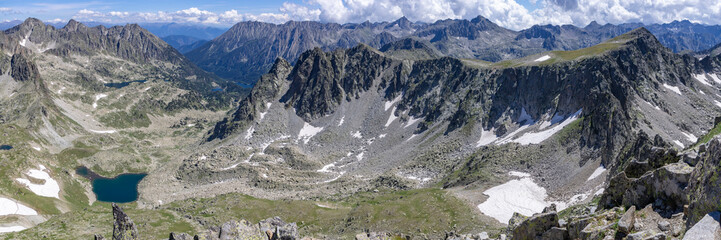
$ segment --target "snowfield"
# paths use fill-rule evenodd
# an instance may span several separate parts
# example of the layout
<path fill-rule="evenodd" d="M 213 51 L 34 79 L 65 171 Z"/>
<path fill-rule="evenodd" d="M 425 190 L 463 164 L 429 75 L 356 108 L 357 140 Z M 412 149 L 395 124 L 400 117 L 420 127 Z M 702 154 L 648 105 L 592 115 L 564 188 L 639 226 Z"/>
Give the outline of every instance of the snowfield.
<path fill-rule="evenodd" d="M 536 62 L 542 62 L 550 59 L 552 58 L 548 55 L 543 55 L 545 56 L 539 57 L 539 58 L 534 61 Z"/>
<path fill-rule="evenodd" d="M 492 129 L 488 131 L 482 130 L 481 136 L 479 140 L 476 145 L 476 147 L 479 147 L 487 145 L 492 143 L 498 139 L 498 137 L 493 133 L 494 131 L 494 129 Z"/>
<path fill-rule="evenodd" d="M 420 118 L 410 117 L 410 118 L 404 127 L 405 128 L 406 128 L 416 123 L 421 120 Z"/>
<path fill-rule="evenodd" d="M 594 179 L 599 176 L 604 172 L 606 171 L 606 168 L 602 165 L 601 165 L 588 177 L 587 181 Z"/>
<path fill-rule="evenodd" d="M 687 139 L 688 140 L 693 143 L 696 143 L 698 139 L 695 135 L 689 133 L 683 132 L 680 133 L 685 136 Z"/>
<path fill-rule="evenodd" d="M 549 129 L 537 132 L 526 133 L 520 137 L 511 141 L 516 142 L 522 144 L 520 145 L 538 144 L 547 139 L 564 128 L 566 126 L 578 119 L 582 111 L 582 109 L 576 112 L 562 122 L 554 126 Z"/>
<path fill-rule="evenodd" d="M 665 83 L 664 82 L 663 86 L 668 89 L 680 95 L 682 95 L 682 94 L 679 88 L 674 86 L 671 86 Z"/>
<path fill-rule="evenodd" d="M 298 140 L 303 140 L 304 144 L 308 143 L 312 137 L 321 132 L 324 128 L 322 127 L 315 127 L 306 122 L 303 127 L 300 131 L 298 135 Z"/>
<path fill-rule="evenodd" d="M 698 81 L 705 85 L 712 86 L 708 81 L 707 77 L 706 79 L 706 74 L 698 74 L 693 77 Z"/>
<path fill-rule="evenodd" d="M 476 207 L 484 214 L 494 218 L 502 223 L 508 223 L 515 211 L 523 215 L 528 216 L 541 212 L 548 204 L 545 200 L 547 196 L 546 190 L 534 183 L 530 177 L 526 177 L 519 179 L 515 179 L 500 185 L 490 188 L 482 193 L 489 196 L 487 200 Z"/>
<path fill-rule="evenodd" d="M 591 192 L 583 193 L 574 195 L 567 201 L 545 201 L 548 196 L 545 188 L 538 185 L 533 181 L 530 174 L 516 171 L 509 171 L 509 175 L 517 178 L 500 185 L 488 189 L 482 193 L 490 197 L 485 201 L 477 206 L 480 211 L 486 215 L 494 218 L 500 222 L 506 224 L 511 218 L 515 211 L 525 216 L 532 216 L 533 214 L 542 212 L 544 208 L 552 204 L 556 204 L 558 212 L 585 200 L 590 196 Z"/>
<path fill-rule="evenodd" d="M 384 111 L 389 111 L 387 110 L 393 106 L 393 105 L 401 100 L 402 96 L 403 95 L 399 95 L 391 101 L 389 101 L 385 102 L 384 107 Z"/>
<path fill-rule="evenodd" d="M 46 169 L 43 165 L 39 165 L 39 169 L 31 169 L 25 174 L 29 177 L 37 179 L 44 180 L 44 184 L 37 184 L 33 183 L 29 180 L 24 178 L 17 178 L 16 181 L 28 187 L 29 190 L 37 195 L 45 197 L 50 197 L 59 199 L 60 186 L 59 186 L 58 182 L 51 178 L 49 174 L 45 171 Z"/>
<path fill-rule="evenodd" d="M 393 107 L 390 115 L 388 120 L 387 121 L 385 125 L 385 127 L 387 127 L 394 121 L 399 117 L 396 117 L 394 112 L 395 112 L 396 107 Z"/>
<path fill-rule="evenodd" d="M 720 80 L 716 74 L 709 74 L 714 82 L 721 84 L 721 78 Z"/>
<path fill-rule="evenodd" d="M 11 215 L 25 215 L 29 216 L 38 215 L 36 211 L 31 208 L 20 203 L 14 200 L 2 197 L 0 197 L 0 216 Z"/>
<path fill-rule="evenodd" d="M 0 233 L 17 232 L 28 229 L 22 226 L 11 226 L 9 227 L 0 227 Z"/>

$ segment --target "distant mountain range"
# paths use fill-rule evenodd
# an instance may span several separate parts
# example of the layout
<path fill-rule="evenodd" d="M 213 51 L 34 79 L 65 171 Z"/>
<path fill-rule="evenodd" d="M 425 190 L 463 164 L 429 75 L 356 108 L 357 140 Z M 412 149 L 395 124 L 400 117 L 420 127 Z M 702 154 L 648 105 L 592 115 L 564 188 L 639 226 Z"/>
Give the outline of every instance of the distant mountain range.
<path fill-rule="evenodd" d="M 433 23 L 413 23 L 404 17 L 392 22 L 338 24 L 334 23 L 304 22 L 291 21 L 283 24 L 276 24 L 256 22 L 240 22 L 219 37 L 210 41 L 187 53 L 189 59 L 205 70 L 213 72 L 219 76 L 246 84 L 253 84 L 261 74 L 267 72 L 277 56 L 293 62 L 303 51 L 318 47 L 324 50 L 352 47 L 362 42 L 377 49 L 387 43 L 410 37 L 416 37 L 426 42 L 445 56 L 473 59 L 495 62 L 517 58 L 552 50 L 573 50 L 591 46 L 629 31 L 643 26 L 656 36 L 661 43 L 675 52 L 695 52 L 707 49 L 721 42 L 721 26 L 712 26 L 693 23 L 686 21 L 675 21 L 670 23 L 645 25 L 638 23 L 632 23 L 616 25 L 610 24 L 601 25 L 593 22 L 582 28 L 571 25 L 538 25 L 519 31 L 506 29 L 481 16 L 472 19 L 440 20 Z"/>

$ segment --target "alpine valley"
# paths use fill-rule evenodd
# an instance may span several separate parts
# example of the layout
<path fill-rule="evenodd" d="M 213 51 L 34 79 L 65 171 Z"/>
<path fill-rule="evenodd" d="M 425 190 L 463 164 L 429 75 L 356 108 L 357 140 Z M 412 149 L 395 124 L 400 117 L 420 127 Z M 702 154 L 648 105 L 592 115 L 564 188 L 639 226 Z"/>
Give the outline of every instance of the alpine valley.
<path fill-rule="evenodd" d="M 518 31 L 507 30 L 480 16 L 470 20 L 442 20 L 432 23 L 413 23 L 404 17 L 392 22 L 349 24 L 292 21 L 282 24 L 242 21 L 209 42 L 166 26 L 163 39 L 134 23 L 121 26 L 86 25 L 73 20 L 57 28 L 32 17 L 0 33 L 0 239 L 241 239 L 721 239 L 721 179 L 721 71 L 721 27 L 691 23 L 598 25 L 594 22 L 585 27 L 544 25 Z"/>

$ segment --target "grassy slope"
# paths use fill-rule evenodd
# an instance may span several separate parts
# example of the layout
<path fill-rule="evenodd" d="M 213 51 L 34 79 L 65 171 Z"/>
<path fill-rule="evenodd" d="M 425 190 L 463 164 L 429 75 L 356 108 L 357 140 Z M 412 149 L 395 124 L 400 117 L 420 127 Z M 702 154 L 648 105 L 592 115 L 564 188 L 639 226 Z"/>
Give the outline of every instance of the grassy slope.
<path fill-rule="evenodd" d="M 216 226 L 233 219 L 244 219 L 255 222 L 274 216 L 279 216 L 286 221 L 298 223 L 301 236 L 331 236 L 344 239 L 353 239 L 354 235 L 368 229 L 372 231 L 386 231 L 418 235 L 422 233 L 431 236 L 442 237 L 446 231 L 454 229 L 459 232 L 479 232 L 485 225 L 474 217 L 474 211 L 466 204 L 443 190 L 437 189 L 420 189 L 405 191 L 385 191 L 360 193 L 342 201 L 281 200 L 276 201 L 255 198 L 240 194 L 225 194 L 213 198 L 191 199 L 172 203 L 155 210 L 137 209 L 134 204 L 123 205 L 127 213 L 138 226 L 139 232 L 143 239 L 155 239 L 166 238 L 170 232 L 185 232 L 194 234 L 206 228 L 195 224 L 199 221 L 207 222 L 209 226 Z M 90 207 L 61 215 L 26 231 L 4 236 L 10 239 L 35 239 L 45 236 L 55 239 L 90 239 L 94 233 L 101 233 L 108 237 L 112 230 L 112 217 L 108 203 L 96 203 Z M 179 216 L 192 216 L 192 220 Z"/>

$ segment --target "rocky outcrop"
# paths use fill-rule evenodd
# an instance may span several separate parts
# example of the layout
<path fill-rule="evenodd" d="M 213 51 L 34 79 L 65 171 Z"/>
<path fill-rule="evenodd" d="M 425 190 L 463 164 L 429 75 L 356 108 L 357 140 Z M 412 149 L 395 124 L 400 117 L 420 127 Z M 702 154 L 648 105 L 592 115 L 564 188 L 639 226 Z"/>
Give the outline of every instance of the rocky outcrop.
<path fill-rule="evenodd" d="M 509 222 L 508 232 L 513 240 L 526 240 L 543 238 L 541 239 L 566 239 L 568 236 L 568 230 L 565 228 L 561 228 L 559 224 L 559 218 L 555 208 L 555 203 L 550 208 L 546 208 L 543 212 L 521 220 L 520 215 L 515 213 L 513 218 Z"/>
<path fill-rule="evenodd" d="M 691 181 L 689 185 L 689 194 L 688 219 L 687 226 L 690 227 L 710 212 L 721 210 L 721 183 L 721 154 L 721 139 L 717 137 L 711 140 L 705 147 L 706 151 L 701 153 L 700 159 L 690 177 Z"/>
<path fill-rule="evenodd" d="M 683 210 L 684 205 L 688 204 L 686 189 L 693 168 L 682 162 L 669 164 L 655 170 L 647 172 L 643 175 L 637 178 L 629 178 L 624 171 L 611 179 L 607 189 L 601 198 L 600 204 L 605 207 L 624 206 L 628 207 L 633 206 L 640 208 L 652 203 L 664 207 L 664 211 L 678 212 Z"/>
<path fill-rule="evenodd" d="M 37 67 L 34 63 L 27 59 L 27 55 L 21 52 L 12 55 L 11 64 L 11 75 L 16 81 L 27 82 L 31 81 L 39 77 L 40 74 Z"/>
<path fill-rule="evenodd" d="M 113 236 L 112 239 L 115 240 L 135 240 L 140 239 L 138 235 L 138 231 L 135 225 L 128 215 L 126 215 L 123 211 L 117 204 L 113 203 L 112 205 L 112 209 L 114 220 Z"/>
<path fill-rule="evenodd" d="M 721 239 L 721 212 L 715 211 L 705 215 L 702 219 L 693 225 L 685 234 L 683 240 L 716 240 Z"/>

